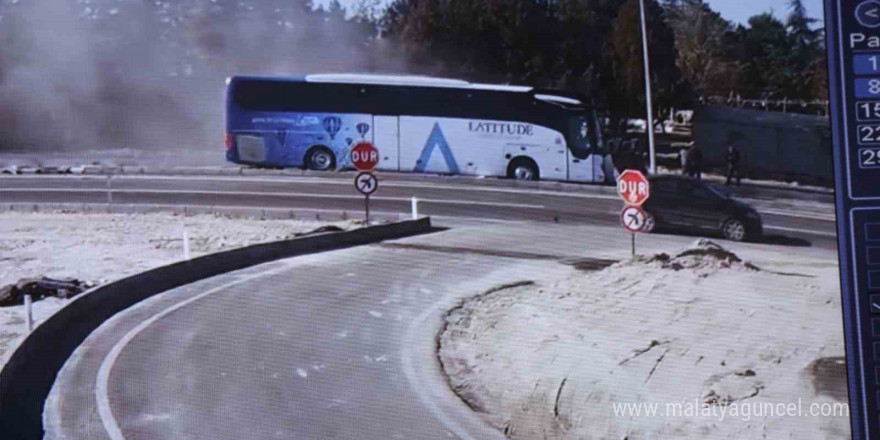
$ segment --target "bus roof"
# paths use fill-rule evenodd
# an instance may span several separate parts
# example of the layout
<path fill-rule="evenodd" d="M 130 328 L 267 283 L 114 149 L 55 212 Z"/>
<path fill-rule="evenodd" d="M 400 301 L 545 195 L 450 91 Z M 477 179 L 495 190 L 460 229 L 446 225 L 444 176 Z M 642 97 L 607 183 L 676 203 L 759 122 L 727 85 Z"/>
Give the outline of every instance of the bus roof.
<path fill-rule="evenodd" d="M 341 73 L 317 73 L 298 76 L 275 77 L 271 76 L 238 76 L 227 79 L 227 85 L 232 81 L 281 82 L 304 83 L 392 86 L 427 88 L 442 88 L 464 90 L 505 92 L 526 95 L 533 99 L 547 103 L 566 110 L 582 110 L 588 105 L 580 94 L 556 90 L 537 89 L 530 86 L 499 84 L 472 83 L 464 80 L 448 78 L 414 75 Z"/>
<path fill-rule="evenodd" d="M 535 90 L 530 86 L 495 84 L 473 83 L 463 80 L 448 78 L 414 75 L 394 75 L 372 74 L 340 73 L 332 73 L 328 74 L 310 74 L 298 77 L 235 77 L 240 79 L 253 80 L 285 80 L 294 82 L 327 83 L 358 84 L 404 86 L 429 87 L 439 87 L 480 90 L 504 91 L 525 93 Z"/>
<path fill-rule="evenodd" d="M 517 92 L 525 93 L 534 90 L 529 86 L 471 83 L 464 80 L 448 78 L 414 75 L 370 74 L 344 73 L 333 73 L 331 74 L 310 74 L 305 76 L 305 82 L 329 83 L 367 84 L 426 87 L 444 87 L 466 89 Z"/>
<path fill-rule="evenodd" d="M 471 84 L 466 81 L 457 79 L 410 75 L 394 75 L 372 74 L 342 73 L 332 73 L 328 74 L 309 74 L 304 77 L 305 82 L 326 83 L 369 84 L 380 85 L 417 86 L 430 87 L 447 87 L 466 88 Z"/>

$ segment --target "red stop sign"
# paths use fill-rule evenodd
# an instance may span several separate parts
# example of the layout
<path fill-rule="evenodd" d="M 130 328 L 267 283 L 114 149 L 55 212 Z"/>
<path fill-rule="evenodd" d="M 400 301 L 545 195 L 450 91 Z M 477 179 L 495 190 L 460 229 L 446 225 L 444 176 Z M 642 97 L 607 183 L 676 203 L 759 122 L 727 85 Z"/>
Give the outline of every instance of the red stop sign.
<path fill-rule="evenodd" d="M 625 203 L 637 206 L 641 205 L 650 197 L 650 185 L 648 180 L 639 170 L 627 169 L 618 177 L 618 192 Z"/>
<path fill-rule="evenodd" d="M 377 165 L 379 161 L 379 154 L 377 149 L 371 142 L 360 142 L 352 148 L 350 155 L 352 163 L 358 171 L 372 171 Z"/>

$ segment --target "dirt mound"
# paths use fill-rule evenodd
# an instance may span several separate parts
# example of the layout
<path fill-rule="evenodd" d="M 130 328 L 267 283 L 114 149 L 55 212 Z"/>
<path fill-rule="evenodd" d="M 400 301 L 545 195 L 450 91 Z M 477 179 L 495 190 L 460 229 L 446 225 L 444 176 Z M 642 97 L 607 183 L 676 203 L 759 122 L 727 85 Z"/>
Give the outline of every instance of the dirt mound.
<path fill-rule="evenodd" d="M 0 287 L 0 307 L 6 307 L 24 304 L 24 296 L 29 295 L 35 301 L 48 297 L 56 297 L 68 299 L 79 294 L 88 289 L 97 285 L 95 282 L 87 282 L 72 278 L 56 279 L 45 277 L 37 279 L 21 279 L 16 283 Z"/>
<path fill-rule="evenodd" d="M 747 261 L 743 261 L 739 256 L 710 240 L 701 239 L 673 256 L 663 253 L 656 254 L 646 258 L 642 261 L 649 263 L 658 263 L 661 268 L 674 270 L 693 269 L 704 272 L 725 269 L 735 269 L 755 271 L 760 269 Z"/>

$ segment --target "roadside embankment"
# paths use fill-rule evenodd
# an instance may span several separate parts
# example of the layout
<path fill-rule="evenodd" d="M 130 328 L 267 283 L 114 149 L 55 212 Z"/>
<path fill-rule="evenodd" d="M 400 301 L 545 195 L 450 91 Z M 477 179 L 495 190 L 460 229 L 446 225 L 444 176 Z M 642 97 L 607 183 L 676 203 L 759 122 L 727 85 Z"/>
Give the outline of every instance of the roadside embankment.
<path fill-rule="evenodd" d="M 186 216 L 160 213 L 142 214 L 83 214 L 58 212 L 25 213 L 5 212 L 0 214 L 0 286 L 11 284 L 23 279 L 47 276 L 58 278 L 75 278 L 101 284 L 184 259 L 183 235 L 185 230 L 189 243 L 190 256 L 193 257 L 254 244 L 291 238 L 298 234 L 328 225 L 348 229 L 356 225 L 352 222 L 325 222 L 294 220 L 265 220 L 207 215 Z M 0 307 L 0 359 L 14 340 L 25 333 L 24 306 Z M 38 324 L 70 301 L 57 298 L 48 298 L 34 304 L 34 319 Z"/>
<path fill-rule="evenodd" d="M 846 402 L 845 377 L 840 359 L 844 356 L 836 259 L 830 251 L 827 259 L 749 248 L 738 255 L 712 243 L 703 241 L 678 251 L 641 257 L 589 273 L 577 272 L 553 284 L 522 283 L 474 297 L 449 312 L 444 330 L 439 334 L 439 357 L 453 391 L 510 438 L 518 439 L 659 439 L 818 438 L 849 438 L 849 416 L 772 416 L 752 412 L 747 419 L 742 413 L 763 404 L 800 403 L 806 413 L 812 405 L 829 405 Z M 688 416 L 686 404 L 711 413 Z M 681 404 L 682 414 L 665 413 L 669 404 Z M 633 414 L 625 405 L 642 405 L 642 415 Z M 648 405 L 659 405 L 654 416 L 644 414 Z M 727 417 L 718 419 L 723 409 Z"/>

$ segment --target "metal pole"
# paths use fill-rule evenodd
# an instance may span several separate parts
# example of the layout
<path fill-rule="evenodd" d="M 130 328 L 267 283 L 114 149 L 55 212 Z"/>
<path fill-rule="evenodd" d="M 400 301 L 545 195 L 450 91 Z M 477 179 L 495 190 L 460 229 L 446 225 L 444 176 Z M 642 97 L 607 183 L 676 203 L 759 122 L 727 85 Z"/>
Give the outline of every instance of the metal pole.
<path fill-rule="evenodd" d="M 634 257 L 635 255 L 635 238 L 636 234 L 635 233 L 631 233 L 631 256 Z"/>
<path fill-rule="evenodd" d="M 656 170 L 656 164 L 655 149 L 653 127 L 653 120 L 652 97 L 650 76 L 649 55 L 645 7 L 644 0 L 640 0 L 641 29 L 643 50 L 646 99 L 647 113 L 647 129 L 649 148 L 649 173 L 654 174 Z"/>
<path fill-rule="evenodd" d="M 108 174 L 107 177 L 106 181 L 107 197 L 107 204 L 110 205 L 112 204 L 112 188 L 111 183 L 112 175 Z"/>
<path fill-rule="evenodd" d="M 369 224 L 370 213 L 369 212 L 369 195 L 365 195 L 365 224 Z"/>
<path fill-rule="evenodd" d="M 30 295 L 24 295 L 25 316 L 27 332 L 29 333 L 33 331 L 33 327 L 34 325 L 33 321 L 32 308 L 32 299 Z"/>
<path fill-rule="evenodd" d="M 188 238 L 188 234 L 186 229 L 184 226 L 182 239 L 183 241 L 183 246 L 184 258 L 185 260 L 189 260 L 191 259 L 189 242 Z"/>
<path fill-rule="evenodd" d="M 412 219 L 414 220 L 418 219 L 418 200 L 416 197 L 412 197 L 411 202 L 411 209 Z"/>

